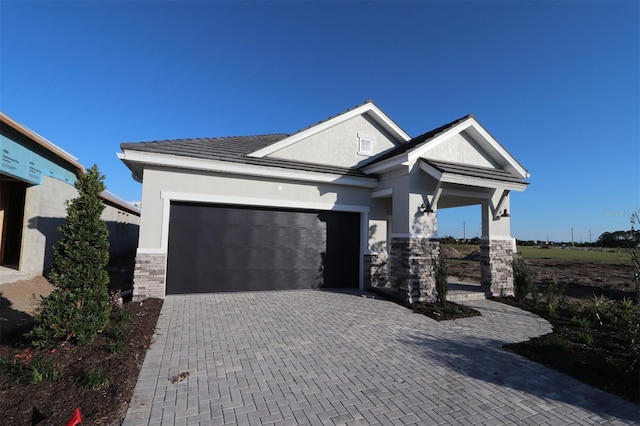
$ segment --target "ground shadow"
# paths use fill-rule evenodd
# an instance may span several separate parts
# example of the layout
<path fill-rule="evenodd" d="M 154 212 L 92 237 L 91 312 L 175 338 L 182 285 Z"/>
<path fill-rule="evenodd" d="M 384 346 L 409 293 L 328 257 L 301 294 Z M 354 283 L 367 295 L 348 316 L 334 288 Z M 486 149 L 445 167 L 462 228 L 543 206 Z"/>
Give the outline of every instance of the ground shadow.
<path fill-rule="evenodd" d="M 594 412 L 603 417 L 613 417 L 637 422 L 638 406 L 621 398 L 597 389 L 561 373 L 502 349 L 503 342 L 495 339 L 470 336 L 451 338 L 414 333 L 408 336 L 402 343 L 420 348 L 424 355 L 445 367 L 468 377 L 506 387 L 532 395 L 542 400 L 555 400 Z"/>
<path fill-rule="evenodd" d="M 33 325 L 33 317 L 28 313 L 18 310 L 12 308 L 12 302 L 0 294 L 0 343 L 4 343 L 15 338 L 28 330 Z"/>

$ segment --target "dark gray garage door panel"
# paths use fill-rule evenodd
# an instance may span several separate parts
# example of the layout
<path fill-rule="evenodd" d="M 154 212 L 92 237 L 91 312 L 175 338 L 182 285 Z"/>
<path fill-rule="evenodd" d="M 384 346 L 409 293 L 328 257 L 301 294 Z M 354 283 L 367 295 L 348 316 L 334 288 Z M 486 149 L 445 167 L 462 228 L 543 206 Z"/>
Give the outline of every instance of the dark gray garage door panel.
<path fill-rule="evenodd" d="M 171 206 L 168 255 L 167 294 L 174 294 L 235 291 L 276 290 L 282 289 L 359 287 L 359 272 L 360 219 L 358 213 L 282 210 L 174 202 Z"/>

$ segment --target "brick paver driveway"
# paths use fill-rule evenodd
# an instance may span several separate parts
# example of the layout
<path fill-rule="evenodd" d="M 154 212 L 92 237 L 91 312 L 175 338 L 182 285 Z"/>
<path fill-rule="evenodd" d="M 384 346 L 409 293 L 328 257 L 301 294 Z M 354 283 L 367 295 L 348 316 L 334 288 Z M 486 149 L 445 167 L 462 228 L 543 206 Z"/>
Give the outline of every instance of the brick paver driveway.
<path fill-rule="evenodd" d="M 171 296 L 167 297 L 159 320 L 156 339 L 148 353 L 124 425 L 247 424 L 348 424 L 484 424 L 489 425 L 512 424 L 550 425 L 565 424 L 632 424 L 640 419 L 640 407 L 592 388 L 563 375 L 502 350 L 501 345 L 549 332 L 551 326 L 546 321 L 520 310 L 488 301 L 469 303 L 484 313 L 482 317 L 439 323 L 393 303 L 356 294 L 310 291 L 273 292 Z M 170 379 L 182 373 L 189 373 L 185 380 L 173 384 Z"/>

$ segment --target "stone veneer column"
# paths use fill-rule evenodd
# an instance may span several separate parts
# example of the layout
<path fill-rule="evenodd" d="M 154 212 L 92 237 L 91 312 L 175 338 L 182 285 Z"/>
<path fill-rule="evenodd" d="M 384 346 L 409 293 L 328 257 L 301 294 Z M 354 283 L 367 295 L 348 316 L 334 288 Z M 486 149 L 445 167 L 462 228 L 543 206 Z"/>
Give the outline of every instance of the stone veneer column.
<path fill-rule="evenodd" d="M 136 301 L 152 297 L 157 298 L 165 298 L 165 292 L 166 256 L 166 254 L 139 254 L 136 257 L 136 261 L 134 275 L 133 298 Z"/>
<path fill-rule="evenodd" d="M 437 239 L 421 238 L 400 238 L 396 237 L 391 239 L 391 252 L 389 262 L 391 287 L 395 290 L 396 296 L 403 302 L 412 303 L 420 301 L 435 301 L 436 292 L 435 287 L 435 280 L 433 276 L 431 263 L 433 258 L 438 256 L 439 250 L 439 243 Z"/>
<path fill-rule="evenodd" d="M 364 275 L 365 287 L 382 289 L 386 288 L 390 288 L 388 276 L 388 257 L 387 253 L 371 253 L 365 255 Z"/>
<path fill-rule="evenodd" d="M 493 296 L 511 296 L 514 294 L 512 261 L 513 257 L 512 240 L 494 240 L 482 239 L 480 246 L 481 283 L 484 287 L 489 288 Z"/>

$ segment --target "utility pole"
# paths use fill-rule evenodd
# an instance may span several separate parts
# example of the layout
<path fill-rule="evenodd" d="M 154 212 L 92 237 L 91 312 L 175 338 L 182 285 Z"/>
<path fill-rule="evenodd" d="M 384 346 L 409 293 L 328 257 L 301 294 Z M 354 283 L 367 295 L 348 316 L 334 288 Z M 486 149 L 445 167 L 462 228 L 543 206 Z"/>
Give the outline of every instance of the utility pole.
<path fill-rule="evenodd" d="M 463 241 L 466 242 L 466 221 L 463 221 Z"/>
<path fill-rule="evenodd" d="M 572 226 L 571 231 L 571 244 L 573 248 L 574 245 L 574 231 Z"/>

